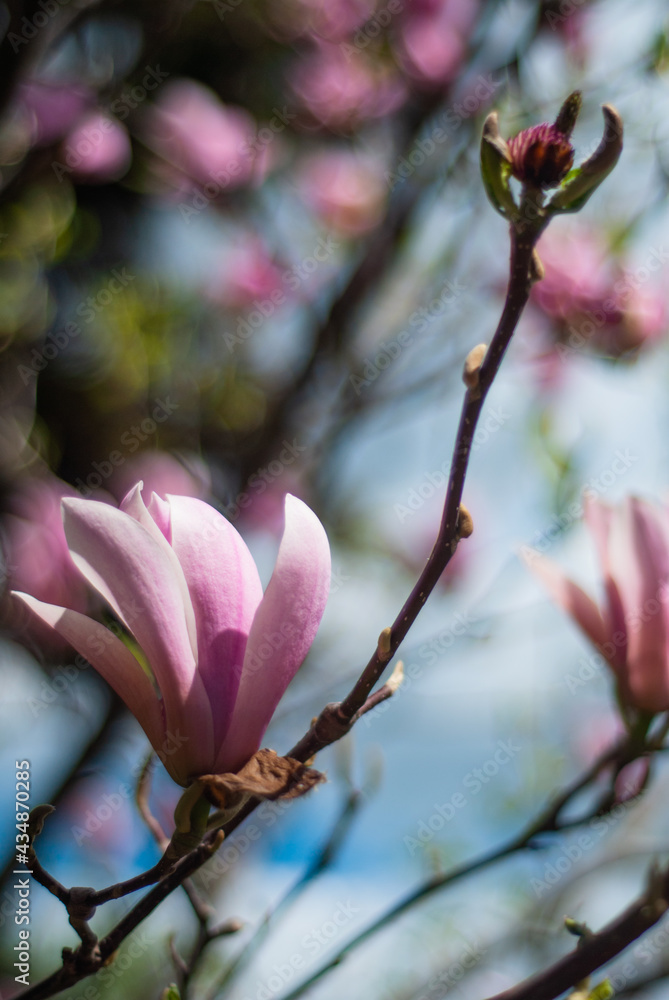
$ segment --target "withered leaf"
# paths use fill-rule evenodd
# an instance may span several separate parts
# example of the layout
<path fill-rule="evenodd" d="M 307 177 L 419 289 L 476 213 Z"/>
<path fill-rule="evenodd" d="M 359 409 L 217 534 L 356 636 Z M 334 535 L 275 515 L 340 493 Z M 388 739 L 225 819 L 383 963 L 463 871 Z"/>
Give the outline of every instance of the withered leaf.
<path fill-rule="evenodd" d="M 317 784 L 325 780 L 325 776 L 320 772 L 292 758 L 279 756 L 275 751 L 268 749 L 258 750 L 238 773 L 202 776 L 199 780 L 206 788 L 209 799 L 220 809 L 228 809 L 244 797 L 251 796 L 264 799 L 291 799 L 304 795 Z"/>

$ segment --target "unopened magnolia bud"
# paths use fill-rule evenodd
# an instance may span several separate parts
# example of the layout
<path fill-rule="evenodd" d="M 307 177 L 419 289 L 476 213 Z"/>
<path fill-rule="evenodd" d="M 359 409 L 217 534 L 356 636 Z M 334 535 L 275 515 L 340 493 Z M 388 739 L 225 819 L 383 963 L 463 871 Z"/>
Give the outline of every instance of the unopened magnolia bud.
<path fill-rule="evenodd" d="M 377 647 L 377 654 L 379 659 L 383 662 L 388 661 L 391 657 L 391 628 L 389 627 L 384 628 L 379 637 Z"/>
<path fill-rule="evenodd" d="M 465 361 L 463 371 L 463 381 L 468 388 L 476 388 L 479 380 L 479 372 L 484 359 L 487 348 L 487 344 L 479 344 L 470 351 Z"/>
<path fill-rule="evenodd" d="M 474 529 L 473 520 L 471 515 L 465 506 L 461 504 L 459 508 L 458 527 L 458 533 L 460 538 L 466 538 L 472 535 Z"/>

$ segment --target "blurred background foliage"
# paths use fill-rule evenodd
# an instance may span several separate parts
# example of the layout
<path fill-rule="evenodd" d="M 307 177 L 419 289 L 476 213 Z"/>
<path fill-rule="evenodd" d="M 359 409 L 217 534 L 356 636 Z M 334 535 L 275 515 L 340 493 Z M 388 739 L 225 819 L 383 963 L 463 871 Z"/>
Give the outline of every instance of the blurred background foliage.
<path fill-rule="evenodd" d="M 181 0 L 159 3 L 110 0 L 6 0 L 0 6 L 0 507 L 2 511 L 3 724 L 8 792 L 14 755 L 31 758 L 35 795 L 60 807 L 43 839 L 44 860 L 65 883 L 102 885 L 152 863 L 157 852 L 126 796 L 110 821 L 94 823 L 104 796 L 135 780 L 144 745 L 136 726 L 91 670 L 17 616 L 7 594 L 15 586 L 45 600 L 95 610 L 69 562 L 59 520 L 59 500 L 72 491 L 113 503 L 140 477 L 151 490 L 201 496 L 228 513 L 268 572 L 281 528 L 281 502 L 286 490 L 305 499 L 325 522 L 334 550 L 333 593 L 320 639 L 271 732 L 273 746 L 286 750 L 325 702 L 342 695 L 415 580 L 434 540 L 462 390 L 461 363 L 472 345 L 490 340 L 503 298 L 509 244 L 504 226 L 484 200 L 477 167 L 481 120 L 495 106 L 506 135 L 553 116 L 570 90 L 583 89 L 585 106 L 575 133 L 578 159 L 588 154 L 601 135 L 600 102 L 615 103 L 626 121 L 626 149 L 620 166 L 577 220 L 557 220 L 541 241 L 546 279 L 537 287 L 479 429 L 466 498 L 476 524 L 403 652 L 412 674 L 402 695 L 360 727 L 351 746 L 323 754 L 332 784 L 263 827 L 260 842 L 243 850 L 251 875 L 230 864 L 204 887 L 223 919 L 233 913 L 253 925 L 313 857 L 354 785 L 366 807 L 316 897 L 309 896 L 247 980 L 224 972 L 241 946 L 225 940 L 210 950 L 199 997 L 280 995 L 269 983 L 273 962 L 295 951 L 313 961 L 304 930 L 324 925 L 345 897 L 354 901 L 360 927 L 420 874 L 462 859 L 516 829 L 565 776 L 587 763 L 617 729 L 605 676 L 575 693 L 564 679 L 588 650 L 524 577 L 513 556 L 518 543 L 563 545 L 574 566 L 586 559 L 577 516 L 564 513 L 588 485 L 609 500 L 634 490 L 662 496 L 667 484 L 667 213 L 669 72 L 666 11 L 660 0 L 331 0 Z M 667 816 L 660 797 L 648 797 L 584 867 L 571 898 L 571 876 L 545 901 L 527 889 L 545 859 L 527 859 L 445 904 L 435 901 L 320 985 L 316 996 L 443 997 L 456 980 L 425 986 L 472 946 L 477 956 L 457 989 L 464 998 L 491 994 L 558 951 L 561 906 L 583 907 L 591 919 L 609 917 L 655 848 Z M 170 934 L 184 950 L 195 933 L 191 914 L 177 897 L 153 919 L 126 970 L 94 984 L 95 997 L 158 996 L 171 979 Z M 525 750 L 458 820 L 416 852 L 405 841 L 498 745 L 513 735 Z M 34 899 L 45 945 L 34 957 L 34 974 L 50 971 L 69 932 L 62 913 L 36 886 Z M 158 775 L 153 806 L 168 827 L 176 791 Z M 631 455 L 623 476 L 609 472 L 618 452 Z M 9 989 L 11 941 L 3 953 Z M 420 946 L 422 967 L 406 960 Z"/>

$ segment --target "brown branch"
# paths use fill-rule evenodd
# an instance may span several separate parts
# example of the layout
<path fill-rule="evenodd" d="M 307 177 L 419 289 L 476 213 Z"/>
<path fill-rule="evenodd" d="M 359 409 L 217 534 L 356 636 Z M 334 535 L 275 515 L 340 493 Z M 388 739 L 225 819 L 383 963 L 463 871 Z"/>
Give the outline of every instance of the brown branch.
<path fill-rule="evenodd" d="M 531 289 L 531 263 L 534 246 L 546 223 L 544 219 L 521 233 L 511 230 L 511 254 L 509 286 L 502 315 L 478 375 L 478 384 L 466 392 L 456 439 L 440 531 L 426 566 L 391 628 L 389 643 L 389 655 L 385 656 L 377 648 L 351 691 L 341 703 L 327 705 L 309 731 L 289 753 L 299 760 L 306 760 L 347 733 L 388 663 L 401 644 L 455 552 L 460 536 L 460 512 L 465 478 L 476 427 L 488 392 L 498 371 Z"/>
<path fill-rule="evenodd" d="M 345 735 L 360 716 L 393 693 L 392 678 L 384 691 L 372 693 L 373 688 L 417 617 L 456 549 L 460 536 L 470 533 L 471 527 L 464 531 L 464 511 L 461 502 L 468 461 L 479 416 L 529 295 L 533 278 L 532 257 L 537 239 L 548 220 L 535 214 L 532 220 L 511 228 L 510 278 L 502 315 L 489 348 L 475 378 L 470 375 L 455 444 L 441 527 L 434 547 L 423 572 L 389 631 L 385 630 L 370 660 L 353 688 L 343 702 L 326 706 L 308 732 L 288 754 L 303 762 Z M 258 800 L 252 799 L 223 829 L 209 833 L 198 847 L 175 864 L 164 857 L 150 871 L 98 892 L 90 891 L 88 900 L 92 907 L 158 882 L 96 947 L 100 965 L 115 952 L 123 940 L 178 886 L 211 857 L 224 837 L 234 830 L 258 805 Z M 38 1000 L 70 986 L 95 970 L 87 955 L 81 969 L 76 966 L 76 952 L 71 963 L 23 994 L 26 1000 Z M 456 870 L 447 877 L 439 876 L 402 902 L 388 919 L 443 885 L 520 849 L 526 843 L 515 840 L 503 848 L 473 863 Z M 373 932 L 373 928 L 361 936 L 360 941 Z"/>
<path fill-rule="evenodd" d="M 578 947 L 548 968 L 510 989 L 495 995 L 487 1000 L 553 1000 L 610 961 L 661 919 L 668 909 L 669 885 L 669 867 L 664 872 L 652 874 L 648 890 L 626 910 L 597 933 L 582 939 Z"/>

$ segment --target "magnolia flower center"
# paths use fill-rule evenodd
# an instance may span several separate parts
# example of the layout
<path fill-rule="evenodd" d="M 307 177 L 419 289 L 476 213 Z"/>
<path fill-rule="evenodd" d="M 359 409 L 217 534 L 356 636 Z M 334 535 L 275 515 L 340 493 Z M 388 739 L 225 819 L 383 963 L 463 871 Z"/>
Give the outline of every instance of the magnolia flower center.
<path fill-rule="evenodd" d="M 574 151 L 569 138 L 552 124 L 544 123 L 522 131 L 507 142 L 512 162 L 512 173 L 518 180 L 542 188 L 551 188 L 557 186 L 568 173 L 573 163 Z"/>

